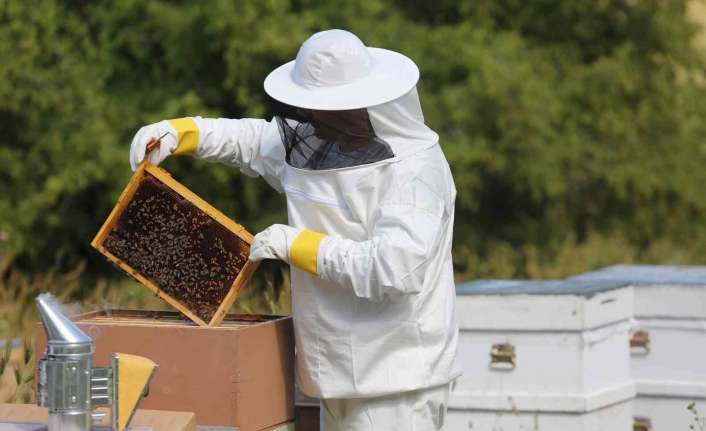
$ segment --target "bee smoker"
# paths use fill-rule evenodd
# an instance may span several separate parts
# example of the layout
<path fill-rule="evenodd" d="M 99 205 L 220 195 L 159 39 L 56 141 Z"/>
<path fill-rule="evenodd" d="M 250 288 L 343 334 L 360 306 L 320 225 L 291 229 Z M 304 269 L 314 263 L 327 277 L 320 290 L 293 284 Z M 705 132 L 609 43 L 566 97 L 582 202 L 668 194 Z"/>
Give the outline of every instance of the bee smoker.
<path fill-rule="evenodd" d="M 53 297 L 42 295 L 37 300 L 38 309 L 47 337 L 47 348 L 44 356 L 37 363 L 39 377 L 38 382 L 37 405 L 48 408 L 48 431 L 90 431 L 94 421 L 102 418 L 106 413 L 93 412 L 93 407 L 110 405 L 112 428 L 121 431 L 125 429 L 156 368 L 156 364 L 145 358 L 114 353 L 110 367 L 93 367 L 94 341 L 59 310 L 59 305 Z M 129 376 L 129 382 L 121 387 L 119 375 Z"/>

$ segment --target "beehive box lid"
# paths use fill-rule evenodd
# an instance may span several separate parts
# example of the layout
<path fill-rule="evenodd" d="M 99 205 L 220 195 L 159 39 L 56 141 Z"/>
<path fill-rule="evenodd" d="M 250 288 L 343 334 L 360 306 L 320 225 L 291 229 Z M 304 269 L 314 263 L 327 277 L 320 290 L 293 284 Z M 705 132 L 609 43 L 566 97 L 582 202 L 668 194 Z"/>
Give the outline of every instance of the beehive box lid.
<path fill-rule="evenodd" d="M 706 266 L 646 265 L 614 265 L 576 276 L 571 279 L 590 282 L 599 281 L 614 281 L 628 283 L 635 286 L 635 313 L 638 318 L 661 318 L 706 319 Z"/>
<path fill-rule="evenodd" d="M 144 163 L 135 173 L 120 197 L 115 207 L 92 242 L 93 246 L 113 263 L 199 325 L 217 327 L 236 299 L 239 290 L 249 279 L 258 264 L 248 260 L 249 250 L 253 237 L 249 232 L 172 178 L 170 174 L 161 168 Z"/>
<path fill-rule="evenodd" d="M 581 331 L 614 323 L 627 321 L 632 315 L 633 294 L 629 283 L 610 281 L 577 281 L 555 280 L 536 281 L 532 280 L 480 280 L 457 285 L 457 308 L 460 328 L 468 330 L 496 330 Z"/>
<path fill-rule="evenodd" d="M 572 280 L 589 281 L 601 280 L 602 281 L 611 281 L 628 282 L 636 286 L 673 285 L 678 285 L 702 287 L 706 288 L 706 266 L 653 265 L 613 265 L 573 277 Z"/>
<path fill-rule="evenodd" d="M 94 324 L 139 326 L 144 325 L 154 328 L 163 327 L 176 327 L 198 329 L 202 327 L 178 312 L 166 310 L 144 310 L 122 309 L 105 309 L 72 316 L 71 321 Z M 209 330 L 233 330 L 287 318 L 286 316 L 270 315 L 236 314 L 231 313 L 225 315 L 220 325 L 216 328 L 209 328 Z"/>
<path fill-rule="evenodd" d="M 461 284 L 457 286 L 456 290 L 458 295 L 518 295 L 522 294 L 531 295 L 577 295 L 589 297 L 601 292 L 619 288 L 626 286 L 628 283 L 624 281 L 604 280 L 507 280 L 498 279 L 494 280 L 478 280 Z"/>

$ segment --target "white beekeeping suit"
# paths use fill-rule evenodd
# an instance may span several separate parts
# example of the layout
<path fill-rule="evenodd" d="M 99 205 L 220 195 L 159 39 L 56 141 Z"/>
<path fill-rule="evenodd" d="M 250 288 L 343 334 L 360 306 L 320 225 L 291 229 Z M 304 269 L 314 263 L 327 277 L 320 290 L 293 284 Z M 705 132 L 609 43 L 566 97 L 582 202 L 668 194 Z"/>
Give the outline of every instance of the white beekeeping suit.
<path fill-rule="evenodd" d="M 170 154 L 189 153 L 204 159 L 235 164 L 247 175 L 260 176 L 287 197 L 288 225 L 274 225 L 257 235 L 251 250 L 251 259 L 276 258 L 290 262 L 294 324 L 297 347 L 297 384 L 305 394 L 322 399 L 322 422 L 327 430 L 436 430 L 442 428 L 450 384 L 461 372 L 455 362 L 458 332 L 454 308 L 455 295 L 451 251 L 456 192 L 450 170 L 438 141 L 438 135 L 425 125 L 416 89 L 418 70 L 412 61 L 396 52 L 365 47 L 355 35 L 338 29 L 315 34 L 303 44 L 295 60 L 273 71 L 265 82 L 265 90 L 278 101 L 322 115 L 348 113 L 369 124 L 369 135 L 353 147 L 322 136 L 325 125 L 312 119 L 207 119 L 196 117 L 165 121 L 141 129 L 133 141 L 130 158 L 134 168 L 142 161 L 147 141 L 165 135 L 161 149 L 150 157 L 155 164 Z"/>

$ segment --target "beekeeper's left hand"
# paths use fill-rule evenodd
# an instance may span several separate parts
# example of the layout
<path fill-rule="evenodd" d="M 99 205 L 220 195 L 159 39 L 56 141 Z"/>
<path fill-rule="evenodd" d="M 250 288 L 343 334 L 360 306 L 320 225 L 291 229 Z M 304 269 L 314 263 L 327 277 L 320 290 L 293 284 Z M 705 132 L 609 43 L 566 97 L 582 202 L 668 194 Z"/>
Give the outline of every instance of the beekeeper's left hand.
<path fill-rule="evenodd" d="M 278 259 L 288 263 L 290 262 L 290 249 L 295 239 L 302 230 L 287 225 L 279 224 L 274 224 L 256 235 L 251 246 L 249 259 L 252 261 L 259 261 L 263 259 Z"/>

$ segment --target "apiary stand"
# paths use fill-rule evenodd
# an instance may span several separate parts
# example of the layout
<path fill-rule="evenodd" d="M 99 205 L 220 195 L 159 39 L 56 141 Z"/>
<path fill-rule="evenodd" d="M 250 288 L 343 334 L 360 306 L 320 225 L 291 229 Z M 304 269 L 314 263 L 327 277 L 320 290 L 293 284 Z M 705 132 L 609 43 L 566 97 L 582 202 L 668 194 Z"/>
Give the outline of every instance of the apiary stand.
<path fill-rule="evenodd" d="M 79 328 L 94 339 L 96 348 L 93 361 L 96 366 L 106 366 L 110 359 L 110 352 L 116 351 L 148 357 L 159 365 L 150 386 L 149 395 L 141 401 L 141 407 L 158 410 L 181 410 L 195 412 L 197 425 L 234 427 L 241 431 L 258 431 L 294 420 L 294 338 L 291 318 L 274 316 L 228 315 L 219 327 L 203 327 L 183 318 L 179 313 L 171 311 L 156 311 L 106 310 L 72 317 Z M 47 341 L 39 324 L 36 329 L 36 357 L 40 357 Z"/>
<path fill-rule="evenodd" d="M 632 313 L 632 288 L 618 282 L 515 281 L 491 280 L 464 284 L 457 286 L 457 313 L 460 329 L 458 359 L 464 373 L 456 382 L 452 390 L 447 418 L 448 428 L 453 430 L 538 429 L 545 431 L 625 431 L 632 429 L 634 388 L 630 375 L 628 342 L 629 320 Z"/>
<path fill-rule="evenodd" d="M 193 413 L 189 412 L 146 410 L 138 409 L 128 429 L 137 430 L 166 431 L 197 431 L 196 422 Z M 17 431 L 46 431 L 46 426 L 48 419 L 47 409 L 33 404 L 0 404 L 0 431 L 5 431 L 4 425 L 7 424 L 10 430 Z M 104 420 L 92 428 L 96 431 L 112 431 L 107 419 L 109 417 L 107 408 L 98 408 L 99 412 L 106 414 Z"/>
<path fill-rule="evenodd" d="M 631 344 L 631 359 L 632 373 L 636 383 L 637 395 L 635 406 L 635 414 L 656 431 L 688 429 L 693 423 L 693 414 L 686 409 L 693 401 L 702 416 L 706 413 L 706 267 L 638 265 L 616 265 L 573 277 L 577 280 L 626 282 L 634 286 L 635 298 Z"/>

